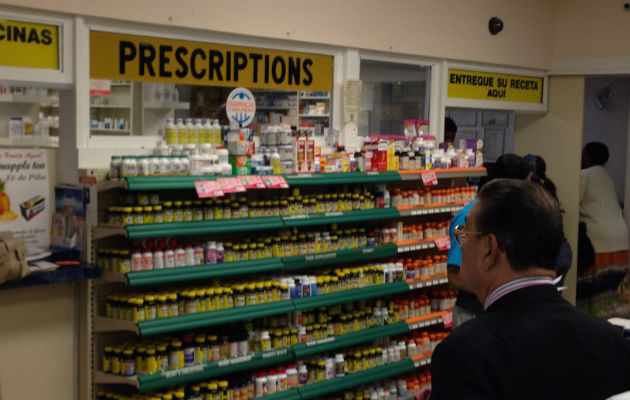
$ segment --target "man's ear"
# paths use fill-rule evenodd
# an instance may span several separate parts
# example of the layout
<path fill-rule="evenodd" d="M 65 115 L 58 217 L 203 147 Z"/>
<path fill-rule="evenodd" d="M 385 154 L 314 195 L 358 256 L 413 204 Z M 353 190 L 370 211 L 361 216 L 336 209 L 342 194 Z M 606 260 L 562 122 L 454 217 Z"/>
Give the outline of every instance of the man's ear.
<path fill-rule="evenodd" d="M 492 232 L 483 238 L 481 242 L 483 249 L 483 264 L 484 268 L 488 270 L 492 268 L 496 263 L 497 259 L 500 255 L 501 250 L 496 237 Z"/>

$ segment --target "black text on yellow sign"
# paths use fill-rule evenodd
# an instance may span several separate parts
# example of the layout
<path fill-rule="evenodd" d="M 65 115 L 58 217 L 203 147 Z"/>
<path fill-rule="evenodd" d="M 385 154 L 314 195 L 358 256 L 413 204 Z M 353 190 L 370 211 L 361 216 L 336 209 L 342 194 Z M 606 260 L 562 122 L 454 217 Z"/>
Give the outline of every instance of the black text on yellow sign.
<path fill-rule="evenodd" d="M 59 46 L 58 42 L 59 34 L 59 26 L 11 20 L 0 20 L 0 65 L 15 67 L 52 69 L 59 69 Z"/>
<path fill-rule="evenodd" d="M 219 86 L 325 91 L 332 91 L 333 56 L 272 50 L 148 37 L 126 35 L 95 31 L 90 32 L 90 61 L 91 79 L 114 79 L 185 84 Z"/>
<path fill-rule="evenodd" d="M 531 103 L 542 103 L 543 99 L 543 78 L 539 77 L 522 76 L 449 69 L 448 86 L 448 98 L 454 98 Z"/>

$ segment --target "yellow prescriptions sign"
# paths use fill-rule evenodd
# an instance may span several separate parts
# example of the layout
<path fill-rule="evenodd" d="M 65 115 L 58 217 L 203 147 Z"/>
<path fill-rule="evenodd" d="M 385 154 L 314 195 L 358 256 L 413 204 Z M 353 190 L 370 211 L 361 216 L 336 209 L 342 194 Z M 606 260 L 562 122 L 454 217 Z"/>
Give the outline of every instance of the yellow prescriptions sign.
<path fill-rule="evenodd" d="M 543 83 L 544 79 L 540 77 L 522 76 L 449 69 L 448 84 L 448 98 L 455 98 L 530 103 L 537 103 L 539 104 L 543 102 Z"/>
<path fill-rule="evenodd" d="M 324 91 L 332 91 L 333 56 L 301 53 L 205 43 L 92 31 L 90 31 L 90 70 L 92 79 L 113 79 L 184 84 L 217 86 Z"/>
<path fill-rule="evenodd" d="M 4 20 L 0 19 L 0 65 L 15 67 L 37 68 L 48 69 L 59 69 L 59 27 L 55 25 L 42 24 L 10 20 Z"/>

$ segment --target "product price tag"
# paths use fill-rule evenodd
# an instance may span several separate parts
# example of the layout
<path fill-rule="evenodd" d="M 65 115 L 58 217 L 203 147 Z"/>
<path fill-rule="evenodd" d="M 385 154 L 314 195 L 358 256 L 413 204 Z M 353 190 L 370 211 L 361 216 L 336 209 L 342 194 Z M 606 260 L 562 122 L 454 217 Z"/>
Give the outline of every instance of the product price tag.
<path fill-rule="evenodd" d="M 221 186 L 218 182 L 214 181 L 195 181 L 194 183 L 198 198 L 219 197 L 224 196 L 224 192 Z"/>
<path fill-rule="evenodd" d="M 444 324 L 445 328 L 451 328 L 453 324 L 453 317 L 452 312 L 448 312 L 442 316 L 442 320 Z"/>
<path fill-rule="evenodd" d="M 290 187 L 284 178 L 285 177 L 279 176 L 264 176 L 262 178 L 266 188 L 276 189 L 281 188 L 285 189 Z"/>
<path fill-rule="evenodd" d="M 447 237 L 439 237 L 434 239 L 435 246 L 440 250 L 448 250 L 450 247 L 450 239 Z"/>
<path fill-rule="evenodd" d="M 424 185 L 426 186 L 430 186 L 437 185 L 438 183 L 437 176 L 435 171 L 429 171 L 421 173 L 421 177 Z"/>
<path fill-rule="evenodd" d="M 248 189 L 265 189 L 266 187 L 261 177 L 259 176 L 248 175 L 246 176 L 238 176 L 238 178 L 247 190 Z"/>
<path fill-rule="evenodd" d="M 217 178 L 217 182 L 218 182 L 225 193 L 232 193 L 245 192 L 246 189 L 240 179 L 236 177 L 229 178 Z"/>

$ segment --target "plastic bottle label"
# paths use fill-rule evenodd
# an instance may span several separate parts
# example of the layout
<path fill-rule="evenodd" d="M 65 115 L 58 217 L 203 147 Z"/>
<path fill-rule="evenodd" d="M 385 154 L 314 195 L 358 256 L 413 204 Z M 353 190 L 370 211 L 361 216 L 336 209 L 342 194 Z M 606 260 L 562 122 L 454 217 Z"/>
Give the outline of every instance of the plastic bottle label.
<path fill-rule="evenodd" d="M 194 347 L 184 348 L 184 362 L 186 366 L 194 364 L 195 360 L 195 351 Z"/>
<path fill-rule="evenodd" d="M 133 256 L 132 254 L 132 270 L 135 271 L 142 271 L 143 269 L 143 259 L 142 255 L 138 254 L 134 254 Z"/>
<path fill-rule="evenodd" d="M 153 270 L 154 265 L 153 264 L 153 254 L 151 253 L 145 253 L 143 256 L 142 260 L 143 264 L 143 268 L 142 269 L 146 271 L 147 270 Z"/>

